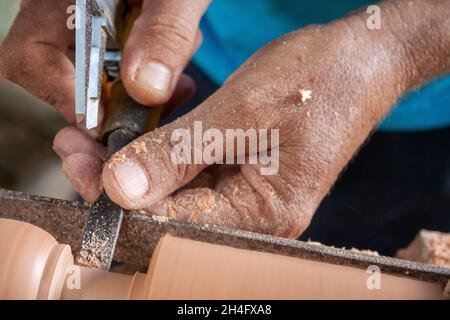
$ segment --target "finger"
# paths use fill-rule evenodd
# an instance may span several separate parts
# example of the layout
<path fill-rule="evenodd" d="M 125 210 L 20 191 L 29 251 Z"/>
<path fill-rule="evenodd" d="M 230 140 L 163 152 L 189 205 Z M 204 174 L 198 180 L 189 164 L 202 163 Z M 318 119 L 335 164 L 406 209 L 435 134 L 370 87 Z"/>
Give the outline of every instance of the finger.
<path fill-rule="evenodd" d="M 106 151 L 104 147 L 85 132 L 75 127 L 67 127 L 60 131 L 54 139 L 53 148 L 63 161 L 63 172 L 72 184 L 75 190 L 86 200 L 92 202 L 98 198 L 100 191 L 100 177 L 106 155 Z"/>
<path fill-rule="evenodd" d="M 44 0 L 37 1 L 23 1 L 21 9 L 8 35 L 0 47 L 0 75 L 18 84 L 37 97 L 52 105 L 69 121 L 75 122 L 74 107 L 75 103 L 74 86 L 74 66 L 67 54 L 68 48 L 74 43 L 74 31 L 67 28 L 65 23 L 68 17 L 67 8 L 75 2 L 68 0 L 60 1 Z"/>
<path fill-rule="evenodd" d="M 168 125 L 142 137 L 123 149 L 112 158 L 103 171 L 103 181 L 105 189 L 113 201 L 128 209 L 142 209 L 148 207 L 164 198 L 188 183 L 200 172 L 214 162 L 204 161 L 202 141 L 192 136 L 199 132 L 201 136 L 204 130 L 211 128 L 217 129 L 220 134 L 224 135 L 227 130 L 239 129 L 245 131 L 251 129 L 268 128 L 270 123 L 263 121 L 259 122 L 260 115 L 251 106 L 246 104 L 238 94 L 230 95 L 229 88 L 224 88 L 190 113 Z M 215 160 L 219 161 L 228 156 L 233 160 L 245 156 L 247 149 L 237 150 L 236 144 L 233 137 L 231 144 L 221 145 L 223 156 L 218 153 Z M 189 139 L 192 143 L 190 149 L 186 150 L 186 159 L 177 158 L 180 150 Z M 275 115 L 269 120 L 275 119 Z M 198 128 L 199 125 L 205 129 Z"/>
<path fill-rule="evenodd" d="M 267 97 L 257 91 L 247 90 L 246 81 L 230 79 L 227 84 L 192 112 L 164 127 L 138 139 L 131 145 L 126 147 L 113 157 L 104 168 L 102 177 L 105 190 L 113 201 L 128 209 L 144 210 L 151 208 L 156 213 L 194 222 L 214 224 L 292 238 L 298 236 L 308 225 L 312 216 L 331 182 L 326 173 L 327 161 L 318 161 L 327 150 L 327 146 L 318 145 L 315 135 L 301 136 L 303 128 L 296 123 L 297 116 L 286 119 L 282 114 L 287 110 L 266 105 Z M 270 150 L 269 164 L 276 170 L 262 174 L 266 167 L 259 164 L 242 165 L 237 175 L 235 165 L 218 171 L 222 180 L 208 196 L 202 191 L 183 190 L 170 197 L 175 191 L 184 187 L 212 163 L 205 161 L 204 147 L 209 143 L 203 139 L 207 129 L 216 129 L 225 140 L 218 144 L 223 146 L 223 156 L 219 155 L 214 164 L 221 158 L 229 158 L 235 161 L 251 154 L 248 142 L 245 148 L 237 148 L 236 138 L 232 135 L 231 142 L 225 133 L 230 130 L 243 132 L 267 129 L 266 146 L 259 144 L 265 139 L 258 139 L 258 156 L 263 156 L 261 152 Z M 185 163 L 174 161 L 174 155 L 179 139 L 173 139 L 173 133 L 180 133 L 180 128 L 186 132 L 191 144 Z M 309 123 L 314 118 L 302 115 L 303 109 L 288 108 Z M 242 76 L 247 81 L 265 81 L 248 72 Z M 276 135 L 272 128 L 279 130 L 279 139 L 272 140 Z M 302 97 L 296 95 L 294 106 L 298 105 L 297 99 Z M 200 162 L 194 157 L 198 153 Z M 212 209 L 206 207 L 209 202 Z M 259 84 L 252 87 L 258 88 Z"/>
<path fill-rule="evenodd" d="M 130 35 L 124 50 L 122 76 L 127 91 L 137 101 L 145 105 L 158 105 L 166 103 L 170 98 L 176 87 L 180 76 L 201 41 L 201 37 L 198 29 L 200 20 L 209 5 L 210 0 L 154 0 L 143 2 L 143 12 L 136 22 Z"/>
<path fill-rule="evenodd" d="M 195 38 L 194 47 L 194 53 L 196 53 L 201 46 L 203 42 L 203 34 L 201 30 L 199 29 L 198 28 L 197 33 Z"/>
<path fill-rule="evenodd" d="M 72 184 L 75 190 L 86 200 L 90 202 L 94 202 L 100 194 L 100 178 L 103 165 L 103 160 L 93 154 L 80 153 L 76 153 L 70 155 L 63 160 L 63 172 Z"/>
<path fill-rule="evenodd" d="M 198 188 L 183 190 L 173 196 L 170 196 L 154 205 L 147 211 L 154 215 L 167 217 L 171 219 L 187 221 L 192 223 L 207 224 L 218 226 L 224 226 L 232 228 L 238 228 L 241 224 L 239 213 L 235 210 L 227 200 L 218 193 L 211 189 L 207 188 Z"/>
<path fill-rule="evenodd" d="M 106 156 L 106 151 L 104 147 L 98 142 L 91 137 L 85 132 L 75 127 L 66 127 L 59 132 L 56 136 L 53 143 L 53 148 L 56 153 L 63 159 L 64 159 L 73 154 L 79 153 L 88 154 L 95 156 L 104 160 Z"/>
<path fill-rule="evenodd" d="M 227 170 L 228 175 L 223 177 L 214 188 L 197 188 L 182 190 L 150 207 L 147 211 L 153 215 L 164 216 L 172 219 L 188 221 L 192 223 L 205 224 L 237 229 L 289 238 L 297 238 L 306 228 L 310 224 L 307 216 L 301 214 L 297 211 L 289 211 L 274 186 L 282 182 L 281 176 L 272 177 L 270 181 L 261 178 L 260 174 L 255 174 L 255 168 L 251 166 L 243 166 L 241 172 Z"/>
<path fill-rule="evenodd" d="M 230 207 L 234 209 L 240 218 L 238 228 L 249 231 L 289 238 L 297 238 L 308 226 L 311 219 L 309 203 L 299 201 L 298 192 L 295 184 L 290 178 L 294 177 L 295 172 L 290 172 L 291 165 L 285 166 L 281 165 L 279 170 L 276 174 L 270 175 L 261 175 L 262 165 L 242 165 L 240 172 L 230 175 L 222 177 L 214 189 L 222 198 L 226 199 Z M 227 222 L 228 212 L 221 218 L 225 223 L 219 225 L 236 228 Z M 289 162 L 289 156 L 286 154 L 285 161 Z M 206 216 L 202 219 L 206 221 L 210 218 Z"/>

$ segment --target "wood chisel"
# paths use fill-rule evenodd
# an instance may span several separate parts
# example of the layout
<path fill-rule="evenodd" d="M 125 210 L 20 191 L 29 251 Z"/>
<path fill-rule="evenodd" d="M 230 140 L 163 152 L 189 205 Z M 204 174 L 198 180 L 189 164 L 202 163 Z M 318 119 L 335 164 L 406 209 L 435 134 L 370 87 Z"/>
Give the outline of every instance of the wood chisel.
<path fill-rule="evenodd" d="M 141 105 L 128 96 L 122 82 L 119 78 L 114 79 L 119 73 L 120 50 L 124 47 L 126 40 L 135 20 L 139 16 L 140 8 L 136 7 L 129 7 L 124 1 L 114 0 L 77 0 L 79 25 L 76 31 L 76 107 L 77 119 L 86 119 L 86 128 L 91 129 L 98 126 L 98 115 L 102 91 L 109 87 L 109 100 L 106 107 L 106 117 L 103 127 L 103 142 L 107 148 L 108 158 L 147 131 L 155 128 L 159 122 L 162 107 L 151 108 Z M 110 268 L 125 211 L 110 200 L 104 190 L 98 199 L 91 207 L 89 216 L 84 229 L 80 252 L 76 260 L 79 265 L 106 270 Z"/>

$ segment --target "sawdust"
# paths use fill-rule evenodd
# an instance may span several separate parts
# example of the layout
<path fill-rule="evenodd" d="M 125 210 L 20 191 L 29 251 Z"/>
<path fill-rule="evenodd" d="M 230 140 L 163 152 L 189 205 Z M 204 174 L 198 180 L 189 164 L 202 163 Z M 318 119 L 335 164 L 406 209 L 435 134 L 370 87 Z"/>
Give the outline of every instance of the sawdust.
<path fill-rule="evenodd" d="M 81 251 L 78 256 L 76 261 L 77 265 L 85 267 L 97 269 L 101 269 L 102 265 L 101 261 L 100 261 L 95 257 L 84 251 Z"/>
<path fill-rule="evenodd" d="M 126 161 L 127 159 L 126 155 L 123 153 L 119 152 L 114 155 L 113 156 L 110 160 L 108 166 L 109 169 L 111 169 L 117 165 Z"/>
<path fill-rule="evenodd" d="M 218 204 L 219 199 L 218 195 L 214 190 L 207 188 L 197 188 L 195 189 L 188 189 L 170 199 L 165 199 L 164 205 L 169 219 L 181 219 L 190 222 L 196 222 L 212 213 L 214 213 L 219 209 Z"/>
<path fill-rule="evenodd" d="M 145 142 L 143 141 L 136 141 L 132 143 L 131 146 L 135 151 L 136 154 L 147 154 L 148 152 L 147 146 Z"/>
<path fill-rule="evenodd" d="M 345 250 L 356 253 L 361 254 L 363 254 L 373 256 L 380 256 L 378 252 L 377 251 L 369 250 L 365 249 L 365 250 L 358 249 L 353 247 L 350 250 L 345 247 L 337 248 L 338 249 Z M 322 242 L 313 241 L 309 239 L 308 239 L 307 243 L 312 245 L 328 247 L 336 248 L 335 246 L 328 246 L 321 243 Z"/>
<path fill-rule="evenodd" d="M 168 209 L 168 217 L 172 219 L 176 219 L 177 218 L 177 214 L 175 208 L 174 210 L 173 206 L 169 206 Z"/>
<path fill-rule="evenodd" d="M 167 215 L 168 219 L 177 219 L 177 214 L 175 209 L 174 208 L 175 204 L 173 200 L 171 199 L 167 199 L 164 203 L 163 205 L 164 207 L 167 211 Z"/>
<path fill-rule="evenodd" d="M 212 190 L 202 194 L 205 196 L 199 198 L 197 201 L 197 207 L 200 209 L 205 210 L 213 208 L 215 205 L 216 207 L 216 201 L 214 192 Z M 204 190 L 208 190 L 210 189 L 206 189 Z"/>
<path fill-rule="evenodd" d="M 355 248 L 351 248 L 350 251 L 352 252 L 364 254 L 372 256 L 380 256 L 378 252 L 377 251 L 367 250 L 368 249 L 364 250 L 363 250 Z"/>
<path fill-rule="evenodd" d="M 316 241 L 311 241 L 313 240 L 308 239 L 307 243 L 312 245 L 321 246 L 325 246 L 321 243 Z"/>
<path fill-rule="evenodd" d="M 299 91 L 301 95 L 301 99 L 303 103 L 304 103 L 309 100 L 313 98 L 312 97 L 313 92 L 310 90 L 303 89 L 299 90 Z"/>
<path fill-rule="evenodd" d="M 96 228 L 95 231 L 89 228 L 84 232 L 87 233 L 88 237 L 82 240 L 82 246 L 79 254 L 77 258 L 77 263 L 82 266 L 90 268 L 97 268 L 102 269 L 105 265 L 105 263 L 109 263 L 111 257 L 110 256 L 111 251 L 110 247 L 112 231 L 108 225 L 106 224 L 104 228 L 100 229 Z"/>
<path fill-rule="evenodd" d="M 169 218 L 164 216 L 152 216 L 152 220 L 160 224 L 164 224 L 168 222 L 169 222 Z"/>
<path fill-rule="evenodd" d="M 188 219 L 188 222 L 193 223 L 197 222 L 200 216 L 200 212 L 197 211 L 192 213 L 191 214 Z"/>
<path fill-rule="evenodd" d="M 431 264 L 450 268 L 450 234 L 447 234 L 433 231 L 421 230 L 414 240 L 406 249 L 402 249 L 397 252 L 396 257 L 407 260 Z"/>

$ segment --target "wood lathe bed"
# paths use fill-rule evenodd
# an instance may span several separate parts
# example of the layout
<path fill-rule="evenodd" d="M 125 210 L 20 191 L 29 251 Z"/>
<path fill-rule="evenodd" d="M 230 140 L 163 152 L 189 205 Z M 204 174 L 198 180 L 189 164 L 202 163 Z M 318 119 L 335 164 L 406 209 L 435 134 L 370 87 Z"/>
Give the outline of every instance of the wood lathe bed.
<path fill-rule="evenodd" d="M 30 196 L 15 192 L 0 190 L 0 229 L 0 249 L 11 261 L 8 269 L 5 262 L 0 262 L 0 298 L 53 299 L 438 299 L 448 297 L 444 289 L 450 277 L 450 269 L 313 244 L 211 226 L 203 226 L 154 217 L 131 211 L 126 215 L 115 254 L 115 260 L 134 267 L 135 271 L 148 272 L 129 275 L 79 268 L 81 290 L 74 289 L 67 285 L 68 277 L 73 276 L 73 256 L 77 252 L 89 207 L 83 204 Z M 38 275 L 32 282 L 30 278 L 25 283 L 35 283 L 36 287 L 19 289 L 22 284 L 13 279 L 23 279 L 31 274 Z M 31 266 L 42 265 L 42 260 L 46 261 L 40 272 L 20 272 L 17 270 L 29 270 Z M 34 256 L 24 253 L 28 260 L 25 264 L 17 259 L 24 252 L 32 252 Z M 50 249 L 43 250 L 39 243 L 46 243 Z M 15 240 L 19 249 L 10 250 Z M 35 256 L 40 250 L 44 252 L 40 257 Z M 28 222 L 34 225 L 23 224 L 16 221 Z M 17 268 L 10 268 L 16 262 Z M 23 229 L 28 231 L 16 232 Z"/>

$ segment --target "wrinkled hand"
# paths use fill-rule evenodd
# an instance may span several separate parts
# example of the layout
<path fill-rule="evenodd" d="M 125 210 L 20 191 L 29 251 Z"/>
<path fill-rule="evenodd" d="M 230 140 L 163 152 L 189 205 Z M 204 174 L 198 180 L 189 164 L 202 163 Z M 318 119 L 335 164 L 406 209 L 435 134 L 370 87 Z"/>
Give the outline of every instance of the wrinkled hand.
<path fill-rule="evenodd" d="M 122 70 L 122 78 L 127 89 L 134 99 L 145 105 L 151 106 L 165 104 L 167 113 L 194 95 L 195 85 L 192 79 L 182 73 L 190 59 L 201 43 L 202 37 L 198 27 L 200 19 L 211 0 L 190 1 L 186 0 L 148 0 L 143 2 L 142 14 L 135 23 L 123 53 Z M 73 12 L 67 9 L 74 4 L 75 0 L 23 0 L 20 11 L 9 33 L 0 47 L 0 75 L 23 87 L 32 94 L 55 107 L 69 123 L 75 124 L 75 72 L 74 63 L 75 31 L 67 28 L 67 22 Z M 75 128 L 67 129 L 58 142 L 56 148 L 63 159 L 66 171 L 78 190 L 80 185 L 70 173 L 85 166 L 88 173 L 84 178 L 89 186 L 92 178 L 89 168 L 96 168 L 98 163 L 97 155 L 102 157 L 103 151 L 101 147 L 92 137 L 97 137 L 100 127 L 85 136 Z M 96 157 L 67 158 L 82 151 L 94 154 Z M 92 192 L 81 191 L 87 200 L 94 200 Z M 143 0 L 127 0 L 132 5 L 141 5 Z M 104 111 L 101 106 L 99 118 L 103 118 Z M 83 140 L 77 140 L 78 135 L 84 136 Z M 96 171 L 96 181 L 99 175 Z"/>
<path fill-rule="evenodd" d="M 98 194 L 99 183 L 96 177 L 102 172 L 102 182 L 109 196 L 123 207 L 188 221 L 226 226 L 287 237 L 297 237 L 308 225 L 315 210 L 342 170 L 377 123 L 403 93 L 436 73 L 431 67 L 421 68 L 413 59 L 416 48 L 398 45 L 397 25 L 405 25 L 398 19 L 397 8 L 388 6 L 385 10 L 386 28 L 397 31 L 373 32 L 368 30 L 360 13 L 325 26 L 312 26 L 285 36 L 268 45 L 246 62 L 215 94 L 189 114 L 166 126 L 142 137 L 115 155 L 104 168 L 101 161 L 92 159 L 92 176 L 86 181 L 86 166 L 71 165 L 71 177 L 80 177 L 76 183 L 82 191 Z M 171 138 L 173 131 L 184 128 L 194 132 L 194 121 L 202 121 L 204 130 L 214 127 L 224 134 L 226 129 L 279 129 L 279 143 L 268 148 L 279 148 L 279 170 L 275 175 L 260 175 L 261 164 L 247 164 L 235 166 L 196 164 L 175 164 L 170 157 L 175 145 Z M 86 149 L 81 132 L 76 134 L 69 129 L 57 138 L 54 146 L 60 146 L 59 141 L 71 136 L 80 143 L 79 153 L 71 156 L 73 162 L 98 154 L 98 150 Z M 423 54 L 420 59 L 430 62 L 438 56 Z M 237 150 L 237 156 L 245 156 L 247 150 Z M 225 156 L 234 150 L 224 147 Z M 389 21 L 388 11 L 393 18 Z"/>
<path fill-rule="evenodd" d="M 21 9 L 7 37 L 2 44 L 0 50 L 0 75 L 22 86 L 34 95 L 52 105 L 68 120 L 72 122 L 75 120 L 74 107 L 75 103 L 74 90 L 74 50 L 75 32 L 67 27 L 68 8 L 76 2 L 73 0 L 24 0 L 21 5 Z M 132 97 L 142 104 L 151 106 L 167 103 L 174 93 L 184 69 L 194 53 L 201 43 L 202 37 L 198 27 L 200 20 L 211 0 L 190 1 L 186 0 L 145 0 L 143 4 L 142 14 L 135 23 L 124 51 L 122 65 L 122 76 L 125 86 Z M 181 88 L 192 92 L 192 81 Z M 132 5 L 141 4 L 140 0 L 126 0 Z"/>
<path fill-rule="evenodd" d="M 184 102 L 194 94 L 195 85 L 192 79 L 182 73 L 190 59 L 202 42 L 202 36 L 198 26 L 200 20 L 211 0 L 192 1 L 188 0 L 127 0 L 130 5 L 143 5 L 142 13 L 134 25 L 123 53 L 121 76 L 129 94 L 142 104 L 150 106 L 166 104 L 166 113 Z M 0 76 L 18 84 L 37 97 L 54 106 L 69 123 L 75 124 L 75 70 L 74 66 L 75 50 L 75 31 L 68 28 L 67 23 L 73 11 L 67 9 L 75 4 L 75 0 L 23 0 L 20 11 L 10 31 L 0 47 Z M 56 139 L 55 148 L 63 160 L 65 171 L 77 190 L 88 200 L 93 201 L 98 193 L 99 165 L 100 159 L 104 159 L 104 150 L 94 139 L 98 134 L 100 127 L 87 135 L 75 127 L 66 128 Z M 99 119 L 103 118 L 104 111 L 101 105 Z"/>
<path fill-rule="evenodd" d="M 110 198 L 127 209 L 141 210 L 172 218 L 231 227 L 286 237 L 297 237 L 308 225 L 315 210 L 342 170 L 378 122 L 403 93 L 432 77 L 450 71 L 450 43 L 449 30 L 438 31 L 435 18 L 447 22 L 449 9 L 447 1 L 414 0 L 410 1 L 389 1 L 383 4 L 383 31 L 369 31 L 366 27 L 366 15 L 357 13 L 329 25 L 309 27 L 282 37 L 262 49 L 244 64 L 215 94 L 189 114 L 166 126 L 142 137 L 116 154 L 111 160 L 104 164 L 102 146 L 91 144 L 88 135 L 73 128 L 65 129 L 55 138 L 55 149 L 64 159 L 65 170 L 77 189 L 88 199 L 95 199 L 102 183 Z M 181 128 L 194 132 L 194 121 L 201 121 L 204 129 L 215 128 L 224 133 L 226 129 L 279 129 L 279 141 L 266 149 L 279 150 L 279 169 L 274 175 L 261 175 L 262 164 L 227 165 L 175 164 L 171 156 L 174 149 L 173 132 Z M 232 149 L 224 146 L 224 157 L 237 150 L 237 157 L 246 157 L 248 150 Z M 143 85 L 143 91 L 151 85 Z"/>

